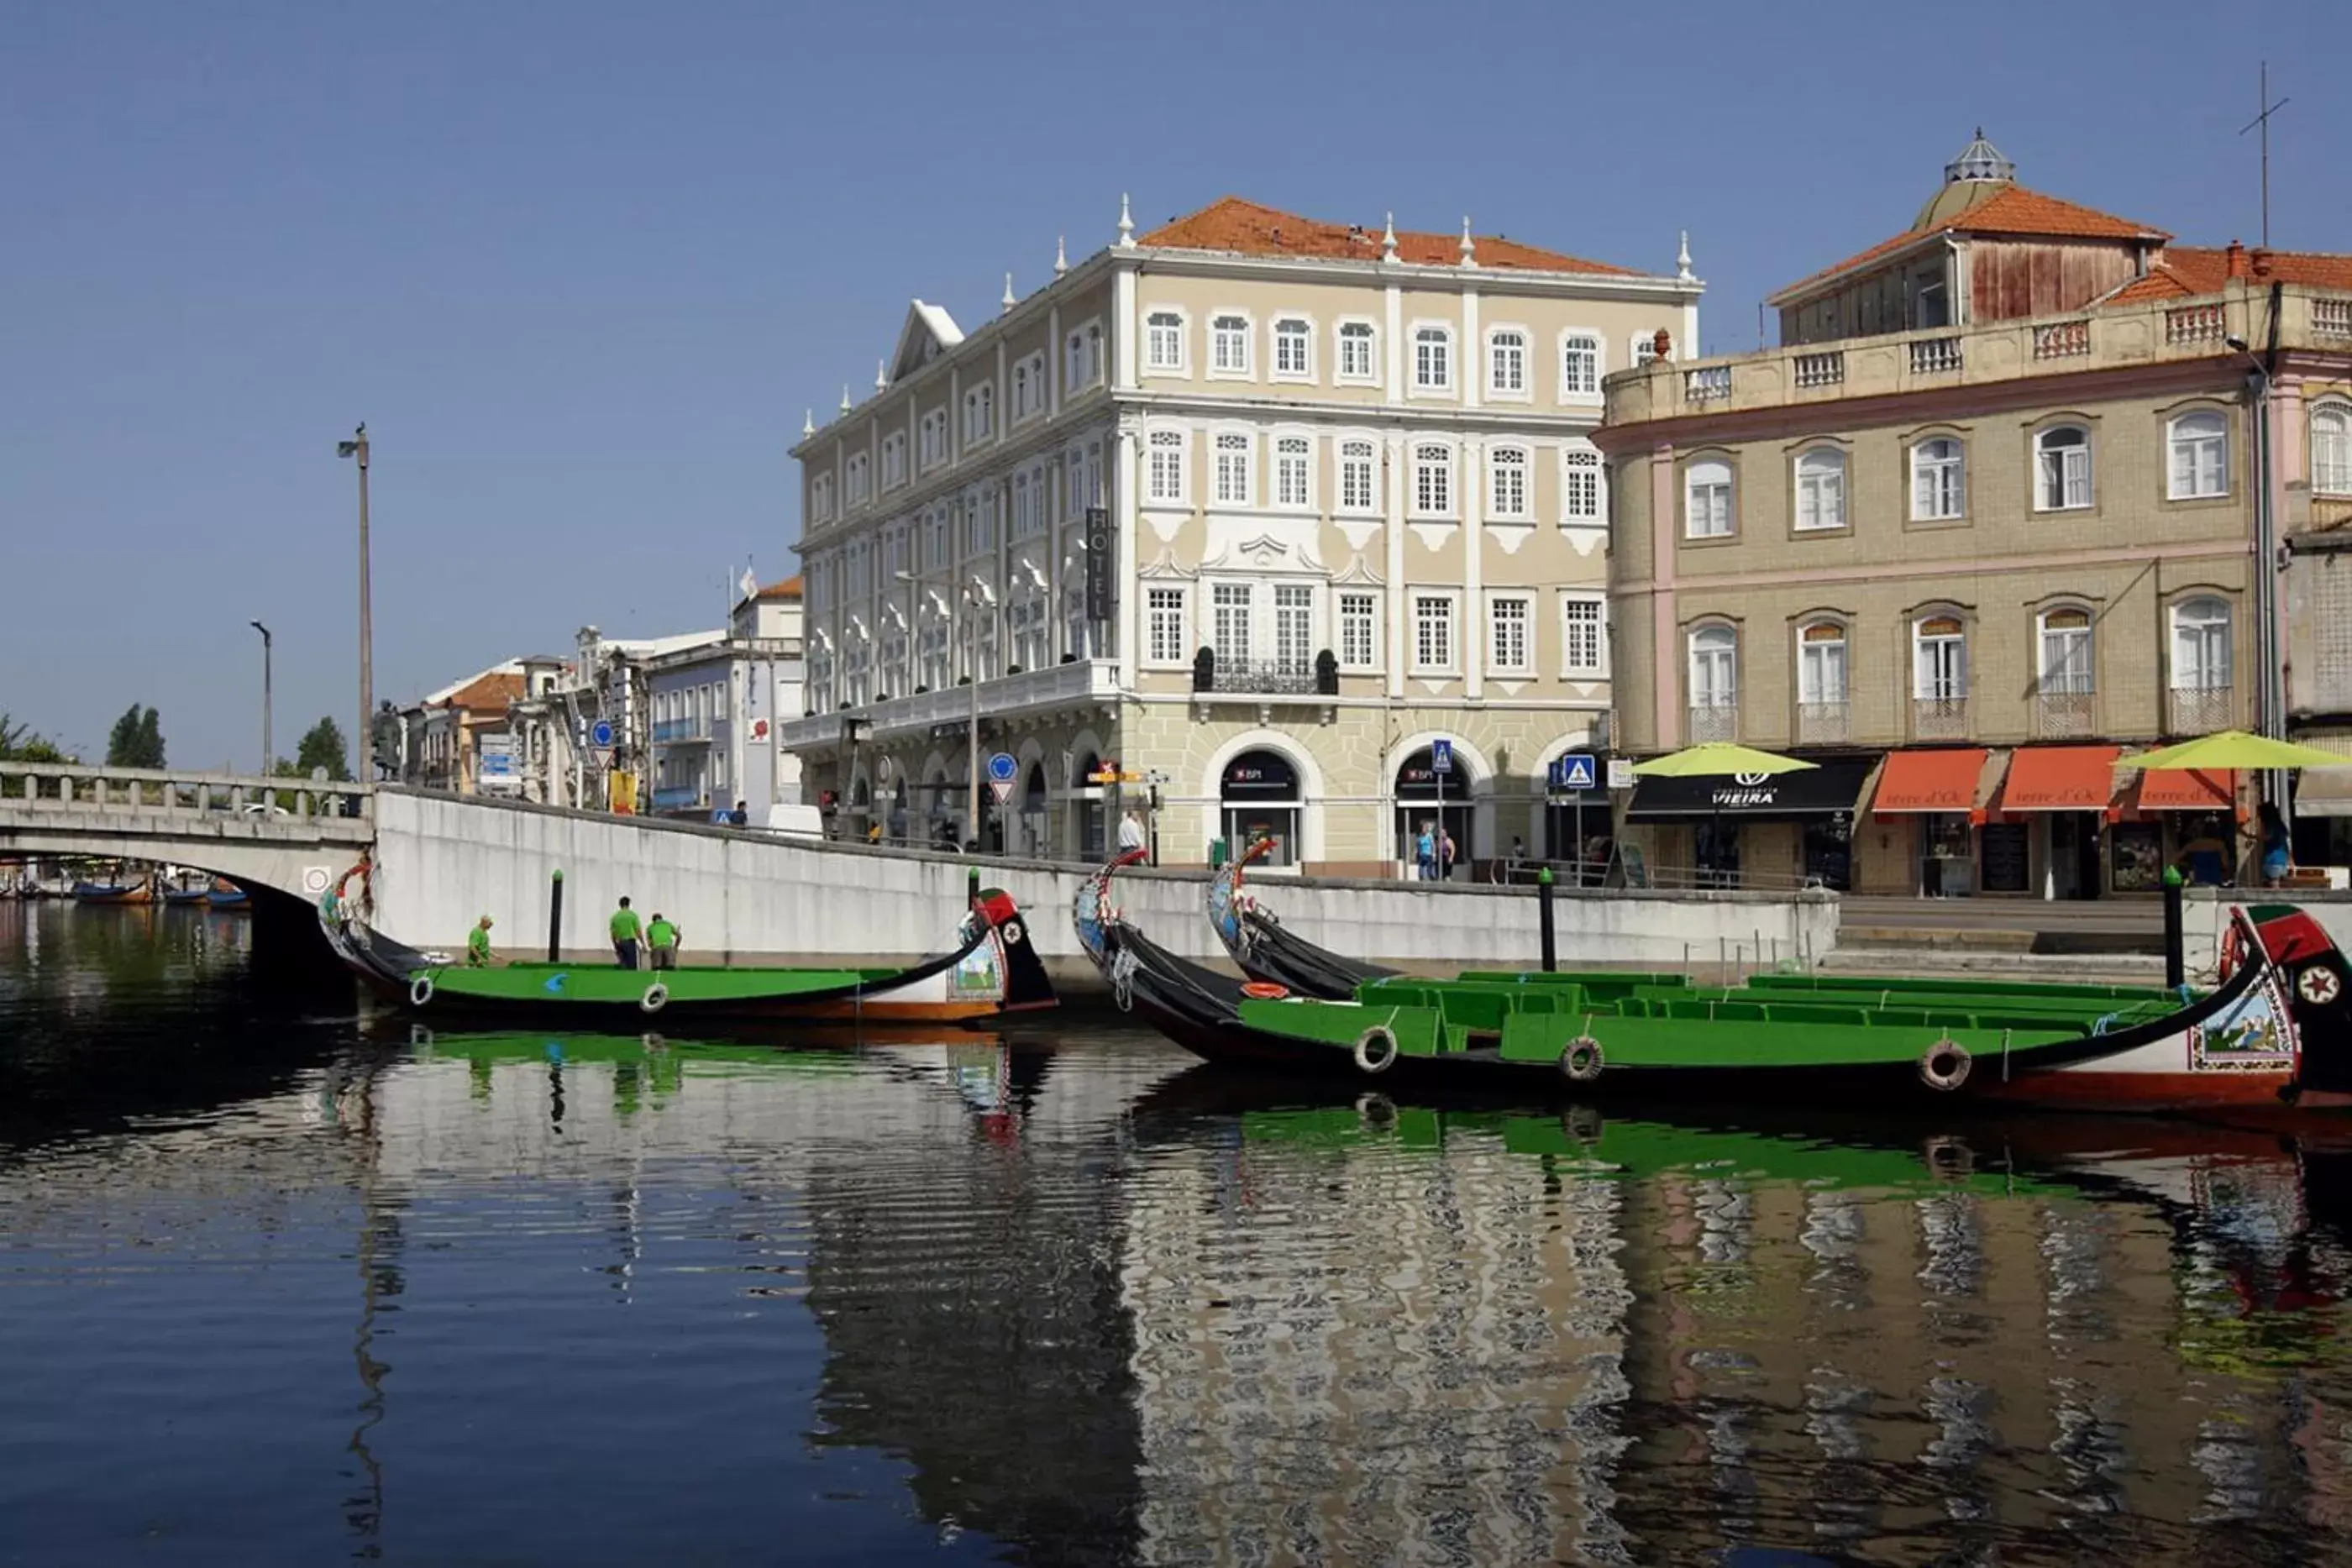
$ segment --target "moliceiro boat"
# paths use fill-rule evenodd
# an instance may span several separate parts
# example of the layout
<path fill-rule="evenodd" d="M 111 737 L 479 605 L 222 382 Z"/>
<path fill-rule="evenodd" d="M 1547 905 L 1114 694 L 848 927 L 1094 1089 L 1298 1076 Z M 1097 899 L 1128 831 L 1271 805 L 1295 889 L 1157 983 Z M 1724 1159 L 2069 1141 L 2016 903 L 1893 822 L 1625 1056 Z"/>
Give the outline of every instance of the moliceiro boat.
<path fill-rule="evenodd" d="M 1073 917 L 1079 941 L 1110 982 L 1117 1000 L 1205 1060 L 1389 1083 L 1683 1103 L 1855 1103 L 1885 1107 L 1970 1102 L 2074 1110 L 2265 1112 L 2352 1108 L 2352 1012 L 2345 958 L 2306 913 L 2287 904 L 2231 910 L 2219 984 L 2210 990 L 1789 975 L 1758 976 L 1739 987 L 1700 987 L 1683 975 L 1611 972 L 1462 975 L 1447 981 L 1398 976 L 1365 981 L 1343 1000 L 1298 996 L 1279 982 L 1234 979 L 1166 952 L 1123 917 L 1111 902 L 1115 861 L 1083 885 Z"/>
<path fill-rule="evenodd" d="M 320 897 L 320 925 L 340 957 L 365 981 L 417 1013 L 524 1019 L 550 1027 L 594 1028 L 630 1019 L 639 1027 L 708 1019 L 967 1022 L 1057 1005 L 1057 998 L 1009 893 L 981 889 L 975 873 L 966 912 L 944 952 L 909 967 L 773 967 L 689 965 L 656 971 L 624 969 L 612 963 L 520 962 L 478 968 L 455 964 L 448 955 L 410 948 L 374 930 L 365 919 L 373 903 L 363 862 Z"/>
<path fill-rule="evenodd" d="M 1206 894 L 1209 919 L 1231 959 L 1251 980 L 1279 985 L 1288 992 L 1309 998 L 1338 1000 L 1350 998 L 1358 986 L 1391 976 L 1393 971 L 1323 949 L 1291 932 L 1243 885 L 1245 866 L 1275 847 L 1269 839 L 1251 843 L 1211 876 Z"/>

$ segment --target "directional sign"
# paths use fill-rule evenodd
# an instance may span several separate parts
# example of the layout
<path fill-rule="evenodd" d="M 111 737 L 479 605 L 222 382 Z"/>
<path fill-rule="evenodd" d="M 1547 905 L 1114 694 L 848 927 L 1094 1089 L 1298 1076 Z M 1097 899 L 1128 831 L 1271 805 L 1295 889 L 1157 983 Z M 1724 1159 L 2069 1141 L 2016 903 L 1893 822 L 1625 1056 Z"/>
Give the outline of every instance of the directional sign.
<path fill-rule="evenodd" d="M 610 748 L 614 743 L 614 731 L 609 720 L 598 719 L 592 726 L 590 735 L 592 745 L 598 748 Z"/>
<path fill-rule="evenodd" d="M 992 777 L 988 784 L 995 800 L 1001 806 L 1008 802 L 1013 791 L 1013 781 L 1008 778 L 1002 779 Z"/>
<path fill-rule="evenodd" d="M 987 772 L 992 785 L 999 787 L 998 800 L 1003 800 L 1009 793 L 1011 785 L 1015 777 L 1017 766 L 1014 757 L 999 751 L 990 757 L 987 763 Z"/>
<path fill-rule="evenodd" d="M 1561 790 L 1580 792 L 1595 788 L 1598 772 L 1596 758 L 1591 754 L 1571 753 L 1556 759 L 1551 768 L 1551 781 L 1554 788 Z"/>
<path fill-rule="evenodd" d="M 1452 742 L 1445 738 L 1436 738 L 1431 744 L 1431 768 L 1433 772 L 1439 775 L 1450 774 L 1453 770 L 1454 759 Z"/>

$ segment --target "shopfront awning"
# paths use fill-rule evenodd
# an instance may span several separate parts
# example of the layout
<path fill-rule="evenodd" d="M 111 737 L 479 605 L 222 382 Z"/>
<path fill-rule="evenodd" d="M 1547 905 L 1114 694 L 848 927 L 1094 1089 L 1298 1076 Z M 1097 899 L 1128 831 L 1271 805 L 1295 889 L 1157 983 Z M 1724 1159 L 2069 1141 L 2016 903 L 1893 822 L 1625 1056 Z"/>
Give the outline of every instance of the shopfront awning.
<path fill-rule="evenodd" d="M 2318 817 L 2352 817 L 2352 734 L 2323 734 L 2299 733 L 2291 737 L 2297 742 L 2344 756 L 2347 766 L 2342 768 L 2313 768 L 2301 770 L 2295 777 L 2292 808 L 2297 815 Z"/>
<path fill-rule="evenodd" d="M 2233 811 L 2236 781 L 2234 772 L 2184 769 L 2153 769 L 2141 772 L 2133 807 L 2138 811 L 2210 811 L 2228 813 Z"/>
<path fill-rule="evenodd" d="M 1901 750 L 1888 754 L 1870 807 L 1877 814 L 1970 812 L 1976 808 L 1978 787 L 1990 754 L 1983 748 L 1960 747 Z"/>
<path fill-rule="evenodd" d="M 2105 811 L 2116 795 L 2115 766 L 2122 748 L 2114 746 L 2021 747 L 2012 754 L 1995 810 L 2000 812 L 2041 811 Z"/>
<path fill-rule="evenodd" d="M 1747 774 L 1726 777 L 1644 777 L 1639 781 L 1628 811 L 1628 821 L 1685 821 L 1720 819 L 1727 821 L 1788 820 L 1854 811 L 1875 758 L 1837 758 L 1820 760 L 1812 768 L 1774 775 Z"/>

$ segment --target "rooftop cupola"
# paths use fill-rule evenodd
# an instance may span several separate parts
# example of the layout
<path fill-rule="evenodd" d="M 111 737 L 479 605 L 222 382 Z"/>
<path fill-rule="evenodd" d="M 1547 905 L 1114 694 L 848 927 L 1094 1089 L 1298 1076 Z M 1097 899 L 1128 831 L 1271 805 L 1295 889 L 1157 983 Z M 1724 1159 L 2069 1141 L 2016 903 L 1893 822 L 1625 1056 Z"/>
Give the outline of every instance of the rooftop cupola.
<path fill-rule="evenodd" d="M 2011 183 L 2015 177 L 2015 165 L 2002 156 L 1986 139 L 1982 128 L 1978 127 L 1972 141 L 1955 160 L 1945 166 L 1946 183 L 1996 182 Z"/>
<path fill-rule="evenodd" d="M 1974 139 L 1944 169 L 1944 183 L 1921 210 L 1912 227 L 1922 231 L 1949 220 L 2015 184 L 2015 166 L 1986 140 L 1979 127 Z"/>

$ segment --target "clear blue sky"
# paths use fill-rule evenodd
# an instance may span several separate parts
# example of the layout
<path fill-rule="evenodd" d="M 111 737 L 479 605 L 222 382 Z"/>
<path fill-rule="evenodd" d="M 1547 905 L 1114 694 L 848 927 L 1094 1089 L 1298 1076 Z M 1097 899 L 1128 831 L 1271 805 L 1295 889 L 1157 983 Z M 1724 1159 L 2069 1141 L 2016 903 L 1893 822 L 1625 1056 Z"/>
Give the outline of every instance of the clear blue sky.
<path fill-rule="evenodd" d="M 130 702 L 158 705 L 176 763 L 246 765 L 257 752 L 257 615 L 278 632 L 278 749 L 323 712 L 349 725 L 355 707 L 353 476 L 332 444 L 362 418 L 375 440 L 376 692 L 401 699 L 513 653 L 563 650 L 579 624 L 649 634 L 717 622 L 729 571 L 788 572 L 798 513 L 787 451 L 806 409 L 867 385 L 913 295 L 984 318 L 1009 267 L 1024 292 L 1044 280 L 1060 232 L 1076 259 L 1109 241 L 1122 189 L 1145 226 L 1231 192 L 1324 218 L 1488 231 L 1662 271 L 1690 230 L 1709 350 L 1752 348 L 1763 293 L 1903 227 L 1979 122 L 2034 186 L 2211 243 L 2256 238 L 2255 65 L 2266 50 L 2285 110 L 2273 140 L 2273 243 L 2352 251 L 2352 106 L 2323 72 L 2352 47 L 2352 6 L 2336 0 L 2263 5 L 1979 4 L 1932 26 L 1875 4 L 1183 5 L 414 4 L 394 6 L 15 0 L 0 58 L 0 710 L 90 749 Z"/>

